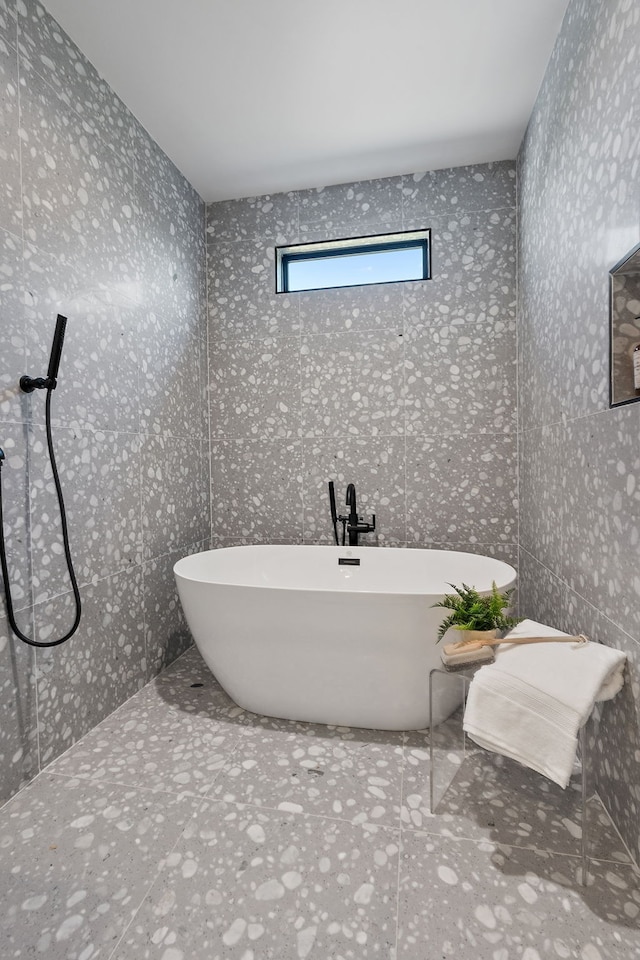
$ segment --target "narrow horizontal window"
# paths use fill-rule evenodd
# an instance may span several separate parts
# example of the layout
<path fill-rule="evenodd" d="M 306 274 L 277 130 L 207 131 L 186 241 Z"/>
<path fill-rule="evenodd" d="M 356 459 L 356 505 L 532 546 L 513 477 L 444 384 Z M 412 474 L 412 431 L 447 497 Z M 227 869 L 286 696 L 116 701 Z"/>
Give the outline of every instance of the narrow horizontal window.
<path fill-rule="evenodd" d="M 430 278 L 430 230 L 425 230 L 282 247 L 276 247 L 276 293 L 284 293 L 397 282 L 426 280 Z"/>

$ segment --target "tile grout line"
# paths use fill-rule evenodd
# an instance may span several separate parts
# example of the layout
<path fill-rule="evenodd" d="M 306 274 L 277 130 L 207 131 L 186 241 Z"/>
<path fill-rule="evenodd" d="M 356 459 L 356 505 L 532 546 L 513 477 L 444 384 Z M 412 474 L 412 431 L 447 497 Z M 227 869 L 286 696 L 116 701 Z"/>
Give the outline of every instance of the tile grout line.
<path fill-rule="evenodd" d="M 206 539 L 179 545 L 174 549 L 162 554 L 155 555 L 147 559 L 142 560 L 138 563 L 130 563 L 118 570 L 116 570 L 103 576 L 84 581 L 79 583 L 80 590 L 91 587 L 108 580 L 116 578 L 135 570 L 141 570 L 147 565 L 170 556 L 174 553 L 188 550 L 192 547 L 207 543 Z M 72 590 L 69 589 L 58 593 L 49 594 L 30 605 L 32 608 L 40 605 L 65 596 L 71 594 Z M 30 607 L 20 607 L 20 612 Z M 172 665 L 176 661 L 172 661 L 165 669 Z"/>
<path fill-rule="evenodd" d="M 208 230 L 208 205 L 204 202 L 204 231 L 205 303 L 206 363 L 205 379 L 207 420 L 206 431 L 208 474 L 207 491 L 209 522 L 209 547 L 212 547 L 213 529 L 212 477 L 213 473 L 211 432 L 212 424 L 211 358 L 211 346 L 212 342 L 210 326 L 210 319 L 209 298 L 210 294 L 209 275 L 209 250 L 207 242 Z"/>
<path fill-rule="evenodd" d="M 149 680 L 150 676 L 150 659 L 147 638 L 146 574 L 144 564 L 145 542 L 144 519 L 143 470 L 142 439 L 140 443 L 138 477 L 138 512 L 139 510 L 141 561 L 140 565 L 141 585 L 141 596 L 143 643 L 145 657 L 144 672 L 145 677 Z M 138 425 L 141 426 L 142 414 L 142 365 L 139 361 L 136 365 L 136 373 L 138 408 Z M 133 190 L 134 202 L 138 202 L 138 182 L 140 178 L 137 169 L 137 164 L 134 164 L 133 183 Z M 142 220 L 142 215 L 138 212 L 137 216 Z"/>
<path fill-rule="evenodd" d="M 301 520 L 301 539 L 303 543 L 306 536 L 306 519 L 305 486 L 306 453 L 303 423 L 304 418 L 303 407 L 303 396 L 304 392 L 303 379 L 303 356 L 302 352 L 303 344 L 301 297 L 296 297 L 298 332 L 297 338 L 298 354 L 299 400 L 298 422 L 301 457 L 301 479 L 300 498 Z M 300 236 L 300 202 L 299 197 L 296 193 L 296 212 L 297 232 Z"/>
<path fill-rule="evenodd" d="M 306 810 L 294 810 L 253 803 L 242 800 L 228 800 L 221 798 L 206 796 L 205 800 L 212 803 L 230 806 L 242 809 L 250 808 L 256 811 L 282 816 L 286 815 L 298 818 L 309 818 L 319 821 L 326 821 L 330 823 L 339 823 L 359 831 L 371 829 L 387 831 L 399 835 L 399 826 L 386 823 L 378 823 L 369 819 L 359 824 L 344 818 L 311 812 Z"/>
<path fill-rule="evenodd" d="M 23 285 L 25 281 L 24 272 L 25 264 L 24 197 L 23 142 L 20 132 L 22 128 L 22 105 L 20 40 L 21 30 L 20 19 L 16 9 L 16 65 L 18 122 L 18 150 L 20 197 L 20 233 L 22 261 L 20 267 L 20 279 Z M 33 554 L 34 550 L 33 539 L 33 524 L 31 498 L 30 458 L 28 436 L 32 429 L 32 418 L 27 414 L 25 424 L 27 436 L 25 461 L 27 499 L 28 561 L 29 593 L 31 600 L 28 610 L 31 636 L 35 638 L 35 597 L 33 585 L 34 577 Z M 42 760 L 41 725 L 39 695 L 39 675 L 40 667 L 37 647 L 32 647 L 33 657 L 32 666 L 33 674 L 36 746 L 36 763 L 38 774 L 43 771 Z M 23 348 L 24 365 L 26 371 L 28 349 L 26 339 Z M 24 322 L 24 307 L 21 315 Z"/>
<path fill-rule="evenodd" d="M 633 866 L 640 872 L 640 864 L 623 837 L 615 821 L 604 802 L 597 791 L 594 791 L 594 795 L 600 803 L 610 823 L 627 853 Z M 616 863 L 619 861 L 611 861 Z"/>
<path fill-rule="evenodd" d="M 401 816 L 398 825 L 368 820 L 360 824 L 344 818 L 318 813 L 303 809 L 299 810 L 286 809 L 244 800 L 230 800 L 205 794 L 179 793 L 161 789 L 143 787 L 138 784 L 126 783 L 108 779 L 98 780 L 92 777 L 46 771 L 51 775 L 61 779 L 78 781 L 96 786 L 107 785 L 129 790 L 139 791 L 144 795 L 169 796 L 175 799 L 196 802 L 199 813 L 203 804 L 208 803 L 231 806 L 241 809 L 249 808 L 271 814 L 286 815 L 344 824 L 358 830 L 371 828 L 380 829 L 397 834 L 399 843 L 398 877 L 400 870 L 400 857 L 404 835 L 410 836 L 424 834 L 444 843 L 490 844 L 495 847 L 503 846 L 529 853 L 536 857 L 552 856 L 575 860 L 580 860 L 580 853 L 571 853 L 545 847 L 525 846 L 497 838 L 460 836 L 447 835 L 430 830 L 426 826 L 403 828 Z M 590 855 L 590 861 L 613 864 L 621 868 L 639 870 L 624 841 L 620 838 L 629 854 L 630 862 L 611 859 L 600 855 Z M 227 759 L 207 789 L 211 790 L 229 762 L 242 744 L 242 734 L 233 746 Z M 608 812 L 598 797 L 600 803 L 610 819 Z"/>
<path fill-rule="evenodd" d="M 402 758 L 400 785 L 399 819 L 398 823 L 399 835 L 397 862 L 396 883 L 396 908 L 395 955 L 397 959 L 399 946 L 399 926 L 400 904 L 400 878 L 403 848 L 403 830 L 402 815 L 404 795 L 404 777 L 406 758 L 407 734 L 403 731 Z"/>
<path fill-rule="evenodd" d="M 524 547 L 520 547 L 523 551 L 544 569 L 555 579 L 574 594 L 597 614 L 609 623 L 631 641 L 635 644 L 640 644 L 640 641 L 630 635 L 625 629 L 620 626 L 580 593 L 566 581 L 559 576 L 549 567 L 537 557 Z"/>
<path fill-rule="evenodd" d="M 165 858 L 161 858 L 157 865 L 155 874 L 145 891 L 140 901 L 128 923 L 126 923 L 113 949 L 108 955 L 106 960 L 112 960 L 115 956 L 118 949 L 122 943 L 128 931 L 135 920 L 156 883 L 162 874 L 165 868 L 163 861 L 167 861 L 182 839 L 188 827 L 197 817 L 203 805 L 203 801 L 198 804 L 196 809 L 186 823 L 168 852 Z"/>
<path fill-rule="evenodd" d="M 518 505 L 516 523 L 516 589 L 518 584 L 520 565 L 521 512 L 522 508 L 521 493 L 521 457 L 520 384 L 520 344 L 519 299 L 520 280 L 519 273 L 519 228 L 520 224 L 519 185 L 519 179 L 517 175 L 517 157 L 515 163 L 516 173 L 515 178 L 514 205 L 515 227 L 515 365 L 515 405 L 516 419 L 515 423 L 516 457 L 516 496 Z M 515 613 L 519 613 L 519 593 L 515 594 L 518 601 Z"/>
<path fill-rule="evenodd" d="M 111 718 L 128 704 L 147 687 L 151 685 L 156 679 L 171 668 L 180 659 L 185 656 L 193 649 L 193 645 L 180 655 L 159 674 L 151 678 L 138 690 L 120 704 L 109 714 L 77 740 L 71 744 L 60 754 L 48 762 L 44 767 L 40 769 L 37 775 L 22 786 L 16 793 L 9 797 L 0 807 L 0 809 L 8 803 L 22 790 L 30 786 L 40 776 L 45 772 L 53 774 L 55 772 L 50 769 L 51 765 L 65 756 L 90 734 L 99 729 L 101 725 Z M 63 775 L 56 773 L 57 777 Z"/>

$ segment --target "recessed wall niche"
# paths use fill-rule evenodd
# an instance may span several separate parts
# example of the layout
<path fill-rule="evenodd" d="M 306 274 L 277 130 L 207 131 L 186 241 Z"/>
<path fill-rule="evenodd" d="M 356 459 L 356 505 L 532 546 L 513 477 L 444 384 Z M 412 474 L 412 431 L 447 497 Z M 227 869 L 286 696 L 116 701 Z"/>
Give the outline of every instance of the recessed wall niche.
<path fill-rule="evenodd" d="M 616 406 L 640 400 L 640 243 L 610 270 L 610 406 Z"/>

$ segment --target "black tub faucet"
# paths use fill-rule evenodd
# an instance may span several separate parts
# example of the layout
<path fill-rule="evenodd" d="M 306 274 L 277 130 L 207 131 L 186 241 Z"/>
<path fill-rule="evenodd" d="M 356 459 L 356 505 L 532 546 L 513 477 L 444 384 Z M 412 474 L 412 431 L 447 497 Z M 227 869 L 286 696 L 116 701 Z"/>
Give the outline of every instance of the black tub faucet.
<path fill-rule="evenodd" d="M 376 521 L 375 514 L 372 514 L 369 522 L 365 521 L 364 517 L 357 515 L 357 498 L 355 485 L 349 482 L 346 493 L 346 506 L 350 507 L 348 516 L 337 515 L 335 505 L 335 495 L 333 481 L 329 481 L 329 494 L 332 520 L 336 545 L 339 545 L 337 526 L 338 522 L 342 523 L 342 545 L 345 545 L 346 536 L 348 532 L 348 541 L 350 546 L 358 546 L 359 535 L 365 533 L 373 533 L 376 528 Z"/>

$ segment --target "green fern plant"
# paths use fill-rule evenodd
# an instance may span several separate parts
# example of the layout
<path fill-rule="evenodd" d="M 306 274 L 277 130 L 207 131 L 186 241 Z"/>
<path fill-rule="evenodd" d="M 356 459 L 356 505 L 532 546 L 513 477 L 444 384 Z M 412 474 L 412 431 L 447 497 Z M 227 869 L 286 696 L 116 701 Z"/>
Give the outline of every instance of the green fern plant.
<path fill-rule="evenodd" d="M 451 614 L 442 621 L 438 634 L 438 642 L 442 639 L 448 629 L 487 631 L 496 629 L 502 631 L 510 629 L 522 619 L 506 616 L 503 611 L 510 606 L 513 589 L 500 594 L 494 581 L 491 594 L 484 597 L 474 588 L 463 583 L 461 587 L 450 584 L 455 593 L 447 595 L 433 606 L 451 610 Z"/>

